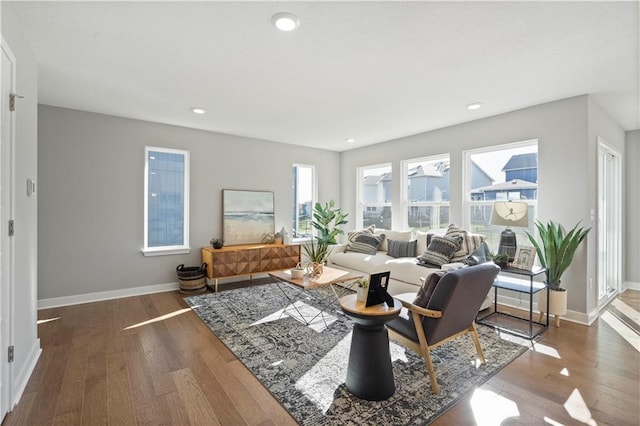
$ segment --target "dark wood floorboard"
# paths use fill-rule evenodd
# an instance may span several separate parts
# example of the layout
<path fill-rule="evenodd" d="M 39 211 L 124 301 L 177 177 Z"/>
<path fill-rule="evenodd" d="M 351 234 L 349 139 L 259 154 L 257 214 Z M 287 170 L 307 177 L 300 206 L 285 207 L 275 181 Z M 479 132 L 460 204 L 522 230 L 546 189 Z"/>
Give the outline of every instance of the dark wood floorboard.
<path fill-rule="evenodd" d="M 4 418 L 3 425 L 140 425 L 144 424 L 205 425 L 293 425 L 295 421 L 261 384 L 185 304 L 182 294 L 176 291 L 39 311 L 38 318 L 42 322 L 38 327 L 43 352 L 19 404 Z M 640 425 L 640 353 L 606 322 L 600 318 L 590 328 L 562 320 L 560 328 L 550 327 L 536 345 L 435 421 L 435 425 L 526 425 L 559 424 Z M 640 311 L 640 292 L 628 290 L 618 299 Z M 222 290 L 270 282 L 265 279 L 221 285 Z"/>

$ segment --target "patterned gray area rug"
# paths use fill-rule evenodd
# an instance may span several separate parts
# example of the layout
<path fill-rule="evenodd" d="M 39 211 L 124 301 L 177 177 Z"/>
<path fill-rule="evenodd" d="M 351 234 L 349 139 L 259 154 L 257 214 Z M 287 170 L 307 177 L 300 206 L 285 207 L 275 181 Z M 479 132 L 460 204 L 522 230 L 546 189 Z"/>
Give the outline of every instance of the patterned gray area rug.
<path fill-rule="evenodd" d="M 519 344 L 502 339 L 496 331 L 486 326 L 477 325 L 487 364 L 475 365 L 475 350 L 471 337 L 465 336 L 448 343 L 431 352 L 441 391 L 438 395 L 432 393 L 424 359 L 412 351 L 392 342 L 391 351 L 397 393 L 385 401 L 373 402 L 362 400 L 350 394 L 344 385 L 353 323 L 332 300 L 333 294 L 327 287 L 304 292 L 287 285 L 282 286 L 296 303 L 297 311 L 289 303 L 275 283 L 185 298 L 190 307 L 302 425 L 428 424 L 453 405 L 466 393 L 478 387 L 505 366 L 529 348 L 525 342 Z M 308 326 L 295 319 L 299 310 L 306 316 L 312 316 L 329 303 L 329 308 Z"/>

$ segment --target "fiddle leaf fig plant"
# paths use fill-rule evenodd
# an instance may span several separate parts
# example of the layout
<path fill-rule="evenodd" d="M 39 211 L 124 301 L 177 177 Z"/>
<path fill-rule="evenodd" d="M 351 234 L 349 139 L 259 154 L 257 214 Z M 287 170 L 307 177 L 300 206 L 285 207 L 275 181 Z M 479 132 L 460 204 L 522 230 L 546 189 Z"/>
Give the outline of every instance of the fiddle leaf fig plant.
<path fill-rule="evenodd" d="M 341 212 L 340 208 L 335 208 L 335 202 L 332 200 L 323 205 L 318 202 L 314 205 L 313 218 L 311 224 L 318 234 L 312 240 L 310 244 L 303 245 L 303 250 L 310 261 L 320 263 L 324 262 L 330 253 L 330 245 L 337 244 L 336 236 L 345 233 L 339 227 L 349 222 L 345 219 L 348 215 Z"/>
<path fill-rule="evenodd" d="M 587 236 L 591 228 L 580 227 L 580 221 L 569 232 L 565 232 L 564 228 L 559 224 L 552 221 L 545 223 L 536 220 L 536 226 L 539 236 L 538 240 L 529 232 L 525 231 L 529 239 L 536 250 L 541 266 L 546 268 L 546 282 L 550 289 L 555 290 L 561 290 L 560 285 L 561 277 L 570 265 L 578 247 Z"/>

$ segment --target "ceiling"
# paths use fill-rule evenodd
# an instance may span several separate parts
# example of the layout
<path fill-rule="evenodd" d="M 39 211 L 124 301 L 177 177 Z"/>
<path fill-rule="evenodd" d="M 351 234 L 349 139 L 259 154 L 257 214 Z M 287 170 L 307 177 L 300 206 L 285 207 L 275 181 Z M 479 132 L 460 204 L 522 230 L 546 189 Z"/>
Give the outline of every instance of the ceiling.
<path fill-rule="evenodd" d="M 95 2 L 5 2 L 2 6 L 14 8 L 39 62 L 39 103 L 299 145 L 342 151 L 586 93 L 590 94 L 624 130 L 640 129 L 638 2 L 317 2 Z M 297 14 L 301 23 L 297 31 L 283 34 L 271 25 L 271 16 L 283 10 Z M 465 105 L 483 101 L 483 107 L 471 112 Z M 192 114 L 191 107 L 204 107 L 205 115 Z"/>

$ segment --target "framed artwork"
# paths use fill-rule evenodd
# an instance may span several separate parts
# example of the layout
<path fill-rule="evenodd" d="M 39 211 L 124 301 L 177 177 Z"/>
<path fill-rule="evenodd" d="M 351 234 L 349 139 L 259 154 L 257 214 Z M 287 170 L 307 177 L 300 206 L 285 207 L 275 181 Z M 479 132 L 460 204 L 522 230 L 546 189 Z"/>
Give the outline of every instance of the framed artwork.
<path fill-rule="evenodd" d="M 515 268 L 531 271 L 533 267 L 534 262 L 536 253 L 535 248 L 531 246 L 518 246 L 515 256 L 514 261 L 512 265 Z"/>
<path fill-rule="evenodd" d="M 262 243 L 267 235 L 273 235 L 275 231 L 274 210 L 274 193 L 269 191 L 232 190 L 223 189 L 223 237 L 226 245 L 232 245 Z"/>

